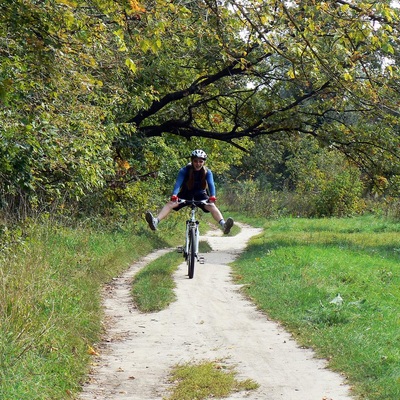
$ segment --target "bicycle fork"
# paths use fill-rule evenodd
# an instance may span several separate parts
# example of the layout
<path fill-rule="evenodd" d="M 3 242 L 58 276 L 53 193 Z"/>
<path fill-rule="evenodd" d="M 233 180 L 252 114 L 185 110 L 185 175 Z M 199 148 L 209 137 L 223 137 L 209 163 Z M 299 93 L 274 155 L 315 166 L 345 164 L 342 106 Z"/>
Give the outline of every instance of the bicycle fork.
<path fill-rule="evenodd" d="M 178 252 L 183 252 L 183 253 L 185 260 L 187 260 L 189 249 L 189 234 L 190 230 L 194 228 L 195 235 L 194 236 L 193 251 L 194 249 L 195 256 L 197 260 L 200 264 L 204 264 L 204 257 L 200 256 L 199 256 L 198 252 L 199 246 L 199 223 L 200 222 L 196 221 L 187 220 L 186 223 L 186 237 L 185 244 L 184 248 L 178 247 Z"/>
<path fill-rule="evenodd" d="M 186 223 L 186 235 L 185 252 L 185 256 L 186 258 L 189 250 L 189 233 L 193 228 L 195 233 L 194 237 L 195 239 L 193 245 L 193 249 L 196 257 L 197 259 L 198 251 L 199 233 L 199 229 L 198 227 L 199 223 L 198 221 L 194 221 L 188 220 Z"/>

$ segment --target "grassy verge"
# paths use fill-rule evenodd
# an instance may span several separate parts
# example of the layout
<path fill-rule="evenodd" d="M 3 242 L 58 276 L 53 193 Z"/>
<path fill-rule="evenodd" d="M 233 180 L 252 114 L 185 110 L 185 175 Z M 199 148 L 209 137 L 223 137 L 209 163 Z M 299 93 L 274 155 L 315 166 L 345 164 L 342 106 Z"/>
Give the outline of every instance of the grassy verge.
<path fill-rule="evenodd" d="M 343 372 L 359 397 L 371 400 L 384 400 L 400 398 L 400 291 L 400 273 L 399 269 L 400 253 L 400 224 L 369 217 L 360 217 L 349 219 L 326 219 L 312 220 L 287 218 L 265 223 L 265 235 L 253 241 L 248 251 L 233 264 L 237 281 L 246 284 L 245 291 L 254 302 L 271 317 L 282 322 L 287 329 L 292 332 L 300 343 L 314 348 L 319 356 L 327 358 L 332 369 Z M 342 300 L 338 301 L 338 293 Z"/>
<path fill-rule="evenodd" d="M 136 274 L 132 283 L 132 289 L 131 291 L 133 299 L 136 305 L 141 312 L 155 312 L 167 308 L 169 304 L 175 300 L 175 295 L 173 291 L 175 284 L 173 278 L 173 273 L 184 260 L 181 253 L 172 251 L 152 262 Z M 199 244 L 199 253 L 203 254 L 212 250 L 208 242 L 202 241 Z"/>
<path fill-rule="evenodd" d="M 173 291 L 175 284 L 173 278 L 173 273 L 177 267 L 183 260 L 182 255 L 176 252 L 171 252 L 157 259 L 144 268 L 135 275 L 132 286 L 132 296 L 136 305 L 141 312 L 155 312 L 165 309 L 169 304 L 175 300 L 175 295 Z"/>
<path fill-rule="evenodd" d="M 129 226 L 104 229 L 84 226 L 68 228 L 49 222 L 34 225 L 25 229 L 24 234 L 6 240 L 3 236 L 0 271 L 0 399 L 61 399 L 72 398 L 80 389 L 80 384 L 87 371 L 90 359 L 89 346 L 98 341 L 101 334 L 102 311 L 101 306 L 101 286 L 124 270 L 135 260 L 159 247 L 170 246 L 174 239 L 170 234 L 168 243 L 142 225 Z"/>

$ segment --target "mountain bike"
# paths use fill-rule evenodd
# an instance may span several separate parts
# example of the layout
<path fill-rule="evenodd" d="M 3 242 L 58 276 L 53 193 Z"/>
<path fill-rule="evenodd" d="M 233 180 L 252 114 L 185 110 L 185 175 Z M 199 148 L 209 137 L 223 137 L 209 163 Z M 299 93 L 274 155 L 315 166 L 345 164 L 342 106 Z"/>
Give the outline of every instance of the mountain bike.
<path fill-rule="evenodd" d="M 185 243 L 184 247 L 178 247 L 178 251 L 183 253 L 184 258 L 187 262 L 188 268 L 188 273 L 189 279 L 192 279 L 194 275 L 195 261 L 197 260 L 200 264 L 204 264 L 204 257 L 199 256 L 198 252 L 199 246 L 199 222 L 196 218 L 196 212 L 199 205 L 204 204 L 208 204 L 206 200 L 199 201 L 191 200 L 179 199 L 179 203 L 186 203 L 190 208 L 190 218 L 186 222 L 185 239 Z"/>

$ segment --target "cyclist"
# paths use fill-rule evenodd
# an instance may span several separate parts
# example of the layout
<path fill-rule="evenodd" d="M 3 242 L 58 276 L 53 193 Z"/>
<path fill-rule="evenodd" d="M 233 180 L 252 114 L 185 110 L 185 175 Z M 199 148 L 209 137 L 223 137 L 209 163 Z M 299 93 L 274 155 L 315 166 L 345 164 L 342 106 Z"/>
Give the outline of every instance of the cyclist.
<path fill-rule="evenodd" d="M 233 219 L 229 218 L 225 221 L 220 211 L 215 204 L 216 198 L 216 193 L 213 175 L 210 169 L 205 167 L 207 155 L 203 150 L 197 149 L 191 152 L 191 162 L 180 170 L 177 177 L 170 200 L 161 210 L 157 217 L 154 217 L 150 211 L 146 212 L 146 220 L 152 230 L 156 230 L 160 221 L 166 217 L 173 210 L 177 211 L 187 205 L 186 203 L 180 203 L 178 199 L 195 200 L 207 200 L 208 204 L 202 204 L 198 206 L 206 213 L 210 213 L 219 224 L 223 230 L 224 234 L 228 234 L 234 223 Z"/>

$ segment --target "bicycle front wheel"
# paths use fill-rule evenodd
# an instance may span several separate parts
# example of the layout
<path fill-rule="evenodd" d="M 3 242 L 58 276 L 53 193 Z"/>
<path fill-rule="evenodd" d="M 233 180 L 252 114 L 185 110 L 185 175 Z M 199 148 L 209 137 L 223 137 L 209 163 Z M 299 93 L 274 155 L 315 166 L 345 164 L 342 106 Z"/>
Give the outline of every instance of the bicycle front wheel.
<path fill-rule="evenodd" d="M 195 259 L 196 256 L 195 251 L 195 229 L 190 229 L 189 234 L 189 242 L 187 258 L 188 268 L 188 273 L 189 279 L 192 279 L 194 275 Z"/>

